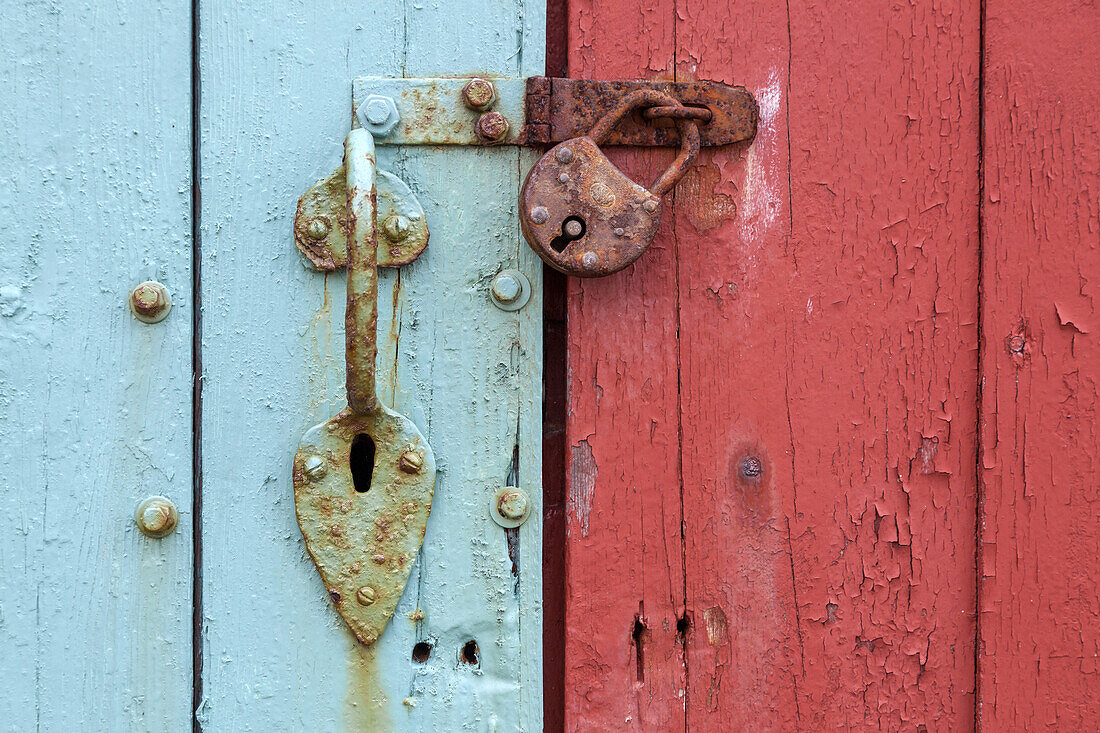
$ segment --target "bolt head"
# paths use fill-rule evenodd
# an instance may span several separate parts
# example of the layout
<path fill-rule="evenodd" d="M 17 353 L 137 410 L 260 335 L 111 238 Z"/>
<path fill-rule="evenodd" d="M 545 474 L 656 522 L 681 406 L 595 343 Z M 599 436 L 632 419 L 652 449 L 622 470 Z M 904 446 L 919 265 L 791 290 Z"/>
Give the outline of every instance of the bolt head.
<path fill-rule="evenodd" d="M 496 276 L 492 282 L 492 287 L 491 291 L 494 299 L 501 303 L 511 303 L 516 301 L 522 294 L 522 284 L 516 276 L 509 272 L 502 272 Z"/>
<path fill-rule="evenodd" d="M 741 461 L 740 467 L 740 471 L 743 477 L 748 479 L 759 477 L 763 472 L 763 465 L 761 459 L 756 456 L 748 456 Z"/>
<path fill-rule="evenodd" d="M 529 213 L 529 217 L 532 222 L 537 225 L 545 224 L 549 218 L 549 212 L 544 206 L 536 206 L 531 209 Z"/>
<path fill-rule="evenodd" d="M 499 112 L 487 112 L 481 115 L 476 125 L 476 133 L 481 140 L 488 143 L 497 143 L 501 142 L 506 138 L 509 131 L 509 124 L 507 119 Z"/>
<path fill-rule="evenodd" d="M 388 135 L 396 126 L 400 119 L 396 104 L 392 97 L 381 95 L 372 94 L 367 96 L 357 109 L 356 114 L 361 124 L 374 135 L 380 137 Z"/>
<path fill-rule="evenodd" d="M 643 209 L 647 212 L 652 213 L 656 210 L 658 206 L 658 202 L 653 199 L 648 199 L 643 204 Z"/>
<path fill-rule="evenodd" d="M 407 473 L 417 473 L 423 468 L 423 454 L 414 450 L 408 450 L 403 452 L 399 460 L 399 466 L 401 470 Z"/>
<path fill-rule="evenodd" d="M 392 242 L 400 242 L 407 238 L 411 230 L 411 224 L 408 218 L 399 214 L 392 214 L 383 222 L 383 232 L 385 237 Z"/>
<path fill-rule="evenodd" d="M 564 164 L 572 161 L 574 157 L 574 153 L 572 149 L 566 146 L 563 146 L 558 148 L 555 154 L 557 161 Z"/>
<path fill-rule="evenodd" d="M 155 323 L 165 319 L 171 307 L 171 302 L 165 286 L 155 281 L 146 281 L 136 286 L 130 294 L 130 307 L 135 316 L 144 323 Z"/>
<path fill-rule="evenodd" d="M 357 602 L 361 605 L 367 606 L 373 604 L 376 599 L 376 591 L 370 586 L 364 586 L 357 589 L 356 598 Z"/>
<path fill-rule="evenodd" d="M 134 518 L 140 530 L 149 537 L 160 538 L 168 535 L 177 527 L 179 518 L 177 509 L 171 501 L 164 497 L 158 496 L 152 496 L 140 503 L 135 511 Z"/>
<path fill-rule="evenodd" d="M 512 520 L 518 520 L 522 518 L 527 514 L 528 508 L 528 503 L 526 495 L 520 489 L 510 489 L 500 494 L 498 501 L 498 510 L 503 517 Z"/>
<path fill-rule="evenodd" d="M 325 476 L 327 472 L 327 467 L 326 463 L 322 457 L 317 455 L 311 455 L 305 460 L 304 469 L 306 475 L 311 481 L 315 481 L 319 480 Z"/>
<path fill-rule="evenodd" d="M 463 89 L 463 98 L 466 106 L 474 110 L 482 111 L 488 108 L 494 103 L 496 98 L 495 88 L 491 81 L 479 78 L 473 78 L 467 83 Z"/>
<path fill-rule="evenodd" d="M 316 240 L 324 239 L 328 235 L 330 228 L 328 221 L 323 217 L 315 217 L 310 223 L 307 231 L 310 238 Z"/>

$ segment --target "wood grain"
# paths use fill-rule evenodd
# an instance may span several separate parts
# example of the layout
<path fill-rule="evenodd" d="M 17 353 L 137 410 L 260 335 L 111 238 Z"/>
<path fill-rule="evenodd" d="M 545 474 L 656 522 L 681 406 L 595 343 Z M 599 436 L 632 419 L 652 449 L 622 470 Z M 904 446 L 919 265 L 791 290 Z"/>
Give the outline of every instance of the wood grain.
<path fill-rule="evenodd" d="M 677 190 L 666 232 L 638 264 L 615 278 L 578 284 L 570 301 L 571 477 L 579 501 L 570 516 L 567 648 L 580 655 L 567 668 L 567 730 L 582 730 L 594 716 L 617 730 L 644 730 L 654 722 L 697 730 L 815 730 L 835 727 L 961 729 L 973 723 L 975 442 L 977 365 L 978 3 L 884 6 L 756 3 L 731 11 L 725 2 L 577 3 L 571 17 L 571 71 L 575 74 L 714 79 L 748 86 L 761 104 L 761 131 L 752 146 L 706 153 Z M 656 587 L 664 588 L 660 633 L 673 651 L 643 681 L 634 677 L 626 613 Z M 741 469 L 747 458 L 759 459 L 759 477 Z M 646 701 L 640 715 L 615 700 Z M 684 506 L 682 535 L 675 510 L 678 496 Z M 680 604 L 687 612 L 676 634 Z"/>
<path fill-rule="evenodd" d="M 983 730 L 1094 730 L 1100 727 L 1100 609 L 1096 579 L 1100 573 L 1100 501 L 1097 497 L 1100 438 L 1097 425 L 1100 358 L 1098 305 L 1100 270 L 1100 132 L 1096 114 L 1100 96 L 1096 59 L 1100 51 L 1100 12 L 1094 3 L 1065 0 L 1051 3 L 987 1 L 985 42 L 982 303 L 982 383 L 981 444 L 979 721 Z"/>
<path fill-rule="evenodd" d="M 534 155 L 514 148 L 394 148 L 379 144 L 379 165 L 411 184 L 426 212 L 432 239 L 423 257 L 398 271 L 384 271 L 380 281 L 378 374 L 385 399 L 417 424 L 433 447 L 439 471 L 425 542 L 403 598 L 387 630 L 369 651 L 357 644 L 333 609 L 304 547 L 294 516 L 289 464 L 300 434 L 344 405 L 343 275 L 308 271 L 294 248 L 291 221 L 299 194 L 338 165 L 351 118 L 351 82 L 356 76 L 531 75 L 542 72 L 545 23 L 541 3 L 435 3 L 249 2 L 204 0 L 202 7 L 203 128 L 204 500 L 204 702 L 199 716 L 208 730 L 462 730 L 471 727 L 534 731 L 541 730 L 541 348 L 541 263 L 520 238 L 515 206 L 521 177 Z M 529 488 L 533 517 L 510 537 L 489 518 L 490 496 L 507 481 Z M 494 274 L 508 266 L 528 273 L 535 294 L 523 310 L 507 314 L 493 306 L 487 292 Z M 479 663 L 461 663 L 462 648 L 471 640 L 478 644 Z M 432 645 L 427 662 L 411 658 L 418 642 Z"/>
<path fill-rule="evenodd" d="M 191 225 L 190 22 L 187 4 L 150 0 L 103 3 L 69 0 L 0 4 L 0 112 L 4 133 L 0 149 L 0 564 L 0 660 L 5 691 L 0 696 L 0 728 L 6 731 L 113 730 L 186 730 L 191 722 Z M 181 511 L 179 529 L 156 541 L 141 534 L 132 519 L 136 505 L 149 494 L 168 495 Z M 164 282 L 176 304 L 166 320 L 153 326 L 137 322 L 128 309 L 129 290 L 147 278 Z"/>

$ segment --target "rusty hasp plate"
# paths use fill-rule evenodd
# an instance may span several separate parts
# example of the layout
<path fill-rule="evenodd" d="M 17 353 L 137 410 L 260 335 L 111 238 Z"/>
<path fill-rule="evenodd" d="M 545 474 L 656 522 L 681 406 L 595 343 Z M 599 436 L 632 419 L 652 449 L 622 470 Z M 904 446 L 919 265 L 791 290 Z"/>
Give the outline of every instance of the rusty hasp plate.
<path fill-rule="evenodd" d="M 345 267 L 347 262 L 348 223 L 346 177 L 345 167 L 341 165 L 334 173 L 313 185 L 299 200 L 294 220 L 294 234 L 297 247 L 318 270 L 331 271 Z M 412 263 L 427 247 L 429 232 L 423 210 L 410 188 L 399 178 L 385 171 L 377 171 L 377 219 L 379 226 L 378 266 L 395 267 Z"/>
<path fill-rule="evenodd" d="M 710 119 L 699 126 L 701 146 L 719 146 L 751 140 L 755 136 L 758 119 L 758 106 L 752 94 L 743 88 L 710 81 L 603 81 L 531 76 L 527 81 L 527 98 L 526 143 L 531 144 L 551 144 L 584 135 L 629 93 L 643 89 L 664 92 L 689 108 L 702 108 L 710 111 Z M 679 146 L 681 140 L 673 118 L 648 119 L 642 110 L 637 110 L 618 125 L 602 144 L 608 145 L 655 146 Z M 705 113 L 678 113 L 687 117 L 706 118 Z"/>

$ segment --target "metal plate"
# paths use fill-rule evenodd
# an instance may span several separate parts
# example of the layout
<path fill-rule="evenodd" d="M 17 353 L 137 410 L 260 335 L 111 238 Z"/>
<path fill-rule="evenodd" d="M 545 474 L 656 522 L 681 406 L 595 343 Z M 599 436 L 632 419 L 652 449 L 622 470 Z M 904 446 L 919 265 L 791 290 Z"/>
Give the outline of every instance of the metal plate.
<path fill-rule="evenodd" d="M 347 201 L 345 168 L 342 164 L 333 174 L 319 181 L 300 198 L 294 220 L 294 234 L 297 247 L 318 270 L 331 271 L 345 267 L 347 262 Z M 397 267 L 414 261 L 427 246 L 429 234 L 424 212 L 412 191 L 400 178 L 385 171 L 377 171 L 377 205 L 379 230 L 378 266 Z M 403 216 L 409 223 L 407 234 L 396 242 L 387 235 L 385 224 L 393 216 Z"/>

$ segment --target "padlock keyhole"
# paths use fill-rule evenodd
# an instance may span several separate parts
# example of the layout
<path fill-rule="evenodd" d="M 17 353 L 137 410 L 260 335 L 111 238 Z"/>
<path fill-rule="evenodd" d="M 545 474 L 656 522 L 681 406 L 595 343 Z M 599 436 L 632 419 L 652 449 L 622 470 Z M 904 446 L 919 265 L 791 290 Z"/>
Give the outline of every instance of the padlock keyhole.
<path fill-rule="evenodd" d="M 586 225 L 583 219 L 577 216 L 570 216 L 563 221 L 560 235 L 551 240 L 550 246 L 555 252 L 560 253 L 564 251 L 572 242 L 583 237 L 586 231 Z"/>

